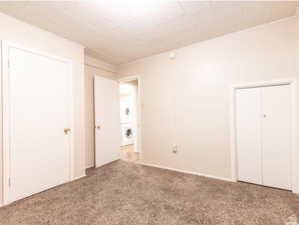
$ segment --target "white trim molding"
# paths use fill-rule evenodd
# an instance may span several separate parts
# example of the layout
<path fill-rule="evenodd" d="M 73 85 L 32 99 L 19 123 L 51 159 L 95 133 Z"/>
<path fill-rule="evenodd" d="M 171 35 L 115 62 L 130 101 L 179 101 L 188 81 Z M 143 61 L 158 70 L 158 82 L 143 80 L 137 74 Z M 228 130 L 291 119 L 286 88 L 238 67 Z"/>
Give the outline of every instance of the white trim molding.
<path fill-rule="evenodd" d="M 298 82 L 296 78 L 285 78 L 287 79 L 276 80 L 272 80 L 260 82 L 231 85 L 230 90 L 230 142 L 231 164 L 231 178 L 234 182 L 238 180 L 237 171 L 238 170 L 237 165 L 237 158 L 236 135 L 235 106 L 236 102 L 235 97 L 235 93 L 237 89 L 251 88 L 260 87 L 274 86 L 279 85 L 290 85 L 292 93 L 292 138 L 291 171 L 291 182 L 292 192 L 299 194 L 299 159 L 298 136 Z"/>
<path fill-rule="evenodd" d="M 81 179 L 87 176 L 85 172 L 83 175 L 72 178 L 71 182 Z"/>
<path fill-rule="evenodd" d="M 148 163 L 138 162 L 136 163 L 142 165 L 146 166 L 153 167 L 161 169 L 173 171 L 181 173 L 189 174 L 199 176 L 205 177 L 213 179 L 221 180 L 229 182 L 235 182 L 232 179 L 228 178 L 221 177 L 210 175 L 205 174 L 201 173 L 195 172 L 184 170 L 177 169 L 169 167 L 162 166 L 154 164 Z"/>

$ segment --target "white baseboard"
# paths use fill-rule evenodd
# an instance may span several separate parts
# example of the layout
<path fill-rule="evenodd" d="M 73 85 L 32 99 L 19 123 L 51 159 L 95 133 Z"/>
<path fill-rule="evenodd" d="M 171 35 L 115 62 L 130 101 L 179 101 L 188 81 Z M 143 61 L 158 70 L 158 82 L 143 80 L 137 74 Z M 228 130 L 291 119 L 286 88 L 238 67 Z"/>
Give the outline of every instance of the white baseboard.
<path fill-rule="evenodd" d="M 87 174 L 83 174 L 83 175 L 75 177 L 70 181 L 74 181 L 85 177 L 86 175 Z M 67 184 L 67 183 L 66 182 L 66 184 Z"/>
<path fill-rule="evenodd" d="M 96 166 L 94 165 L 90 165 L 86 166 L 86 169 L 94 168 Z"/>
<path fill-rule="evenodd" d="M 209 178 L 221 180 L 231 182 L 235 182 L 235 181 L 229 178 L 225 178 L 211 175 L 204 174 L 196 172 L 189 171 L 177 169 L 168 167 L 162 166 L 157 165 L 148 163 L 138 162 L 138 164 L 146 166 L 155 167 L 157 168 L 169 170 L 183 173 L 190 174 L 194 175 L 201 176 Z"/>

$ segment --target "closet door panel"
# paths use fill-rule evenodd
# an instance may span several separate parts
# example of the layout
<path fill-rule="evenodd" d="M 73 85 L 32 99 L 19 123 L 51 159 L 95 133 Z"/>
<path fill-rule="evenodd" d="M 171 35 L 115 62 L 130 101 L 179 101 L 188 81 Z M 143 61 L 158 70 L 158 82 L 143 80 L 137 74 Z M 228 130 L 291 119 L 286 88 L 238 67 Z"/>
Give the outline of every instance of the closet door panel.
<path fill-rule="evenodd" d="M 261 146 L 260 123 L 260 88 L 252 88 L 250 89 L 240 89 L 236 91 L 236 123 L 237 143 L 238 173 L 238 180 L 258 184 L 262 184 L 261 169 Z"/>
<path fill-rule="evenodd" d="M 292 117 L 291 112 L 291 90 L 290 85 L 282 85 L 280 86 L 265 87 L 261 89 L 261 102 L 263 115 L 262 118 L 262 129 L 261 133 L 262 137 L 262 165 L 263 185 L 285 189 L 291 189 L 291 181 L 290 177 L 291 171 L 291 120 Z"/>
<path fill-rule="evenodd" d="M 10 67 L 8 79 L 6 81 L 8 92 L 5 96 L 9 104 L 6 103 L 4 107 L 9 112 L 9 116 L 5 113 L 5 119 L 9 125 L 9 129 L 5 129 L 6 134 L 9 138 L 9 167 L 10 185 L 6 201 L 11 202 L 51 188 L 69 181 L 70 179 L 70 133 L 65 133 L 64 129 L 71 127 L 71 76 L 69 63 L 64 62 L 45 56 L 34 53 L 26 50 L 10 47 L 9 52 Z"/>

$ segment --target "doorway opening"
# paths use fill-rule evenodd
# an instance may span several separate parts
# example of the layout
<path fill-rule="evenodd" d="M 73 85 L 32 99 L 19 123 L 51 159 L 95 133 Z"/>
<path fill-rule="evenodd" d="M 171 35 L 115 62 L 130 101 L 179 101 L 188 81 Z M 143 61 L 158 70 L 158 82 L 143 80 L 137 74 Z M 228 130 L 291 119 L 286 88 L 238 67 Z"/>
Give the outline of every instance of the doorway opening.
<path fill-rule="evenodd" d="M 139 148 L 139 117 L 139 85 L 137 77 L 136 79 L 132 79 L 123 81 L 120 81 L 119 89 L 120 91 L 120 117 L 121 139 L 121 144 L 120 148 L 121 154 L 121 159 L 127 161 L 135 162 L 139 160 L 140 155 Z"/>

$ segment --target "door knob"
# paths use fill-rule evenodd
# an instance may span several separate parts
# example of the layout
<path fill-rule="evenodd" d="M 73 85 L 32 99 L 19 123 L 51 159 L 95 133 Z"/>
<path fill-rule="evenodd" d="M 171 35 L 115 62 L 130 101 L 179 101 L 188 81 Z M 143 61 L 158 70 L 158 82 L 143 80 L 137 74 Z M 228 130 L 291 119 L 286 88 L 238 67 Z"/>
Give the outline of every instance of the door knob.
<path fill-rule="evenodd" d="M 67 134 L 72 130 L 69 128 L 64 128 L 64 133 Z"/>
<path fill-rule="evenodd" d="M 97 129 L 101 129 L 101 126 L 100 125 L 96 125 L 95 128 Z"/>

